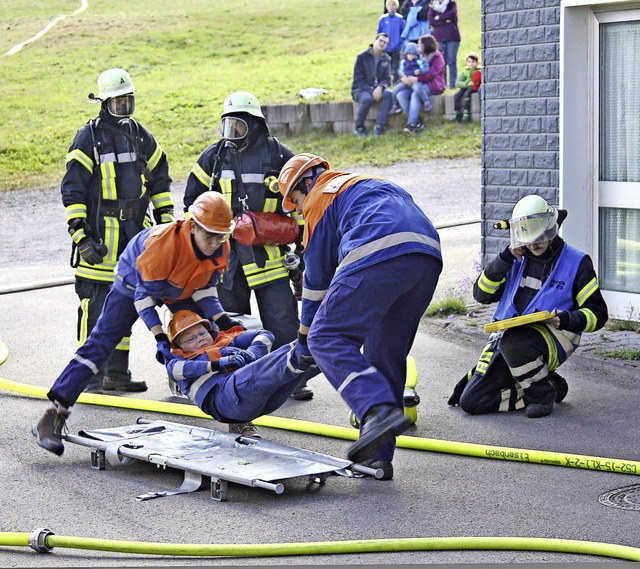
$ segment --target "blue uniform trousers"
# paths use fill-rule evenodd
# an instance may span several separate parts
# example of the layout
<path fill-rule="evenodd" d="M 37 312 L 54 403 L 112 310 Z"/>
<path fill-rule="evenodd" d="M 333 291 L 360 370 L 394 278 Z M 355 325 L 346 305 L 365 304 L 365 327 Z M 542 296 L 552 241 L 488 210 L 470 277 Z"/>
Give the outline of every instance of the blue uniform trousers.
<path fill-rule="evenodd" d="M 353 411 L 360 421 L 371 407 L 381 404 L 391 404 L 403 410 L 403 393 L 406 380 L 406 359 L 412 346 L 420 321 L 433 296 L 442 267 L 440 260 L 425 254 L 414 253 L 400 256 L 337 279 L 332 282 L 311 326 L 308 337 L 308 346 L 319 368 Z M 376 460 L 392 460 L 396 441 L 392 441 L 379 450 Z"/>
<path fill-rule="evenodd" d="M 217 373 L 218 380 L 204 400 L 201 410 L 223 423 L 239 423 L 249 421 L 261 416 L 271 413 L 283 405 L 300 382 L 310 379 L 321 372 L 316 365 L 307 369 L 290 365 L 289 356 L 294 344 L 287 344 L 246 366 L 228 374 Z"/>
<path fill-rule="evenodd" d="M 73 405 L 79 396 L 100 368 L 104 364 L 123 337 L 128 335 L 133 325 L 138 320 L 138 314 L 135 308 L 133 298 L 125 295 L 112 288 L 106 296 L 101 314 L 86 341 L 77 351 L 53 385 L 48 394 L 49 399 L 58 401 L 67 407 Z"/>

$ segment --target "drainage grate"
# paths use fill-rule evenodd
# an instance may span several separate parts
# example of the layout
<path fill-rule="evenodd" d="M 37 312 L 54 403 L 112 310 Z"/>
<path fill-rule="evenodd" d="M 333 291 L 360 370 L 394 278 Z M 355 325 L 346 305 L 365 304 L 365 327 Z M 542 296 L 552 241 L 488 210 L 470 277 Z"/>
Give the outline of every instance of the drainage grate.
<path fill-rule="evenodd" d="M 640 485 L 634 485 L 610 491 L 599 496 L 598 501 L 604 505 L 622 509 L 640 511 Z"/>

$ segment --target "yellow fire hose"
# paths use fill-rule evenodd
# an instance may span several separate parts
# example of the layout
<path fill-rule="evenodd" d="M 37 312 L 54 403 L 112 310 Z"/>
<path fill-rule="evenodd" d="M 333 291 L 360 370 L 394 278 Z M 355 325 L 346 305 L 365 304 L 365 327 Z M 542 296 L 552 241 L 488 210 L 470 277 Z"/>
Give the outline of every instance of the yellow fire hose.
<path fill-rule="evenodd" d="M 597 542 L 546 538 L 508 537 L 467 537 L 411 538 L 268 544 L 179 544 L 112 540 L 55 535 L 50 530 L 42 528 L 29 533 L 21 532 L 0 532 L 0 546 L 28 546 L 39 552 L 48 552 L 54 547 L 155 555 L 253 557 L 297 555 L 321 555 L 347 553 L 462 550 L 487 550 L 538 551 L 593 555 L 635 561 L 640 561 L 640 548 Z M 634 474 L 640 474 L 640 462 L 561 453 L 502 447 L 489 447 L 484 445 L 404 436 L 397 437 L 397 446 L 412 449 L 480 457 Z M 211 418 L 193 405 L 96 394 L 82 393 L 77 402 L 82 403 L 188 416 L 199 418 Z M 280 417 L 264 416 L 252 421 L 259 426 L 295 431 L 355 441 L 358 435 L 355 429 Z M 45 399 L 48 389 L 16 382 L 0 377 L 0 388 L 10 391 Z M 0 340 L 0 365 L 8 358 L 8 347 Z"/>
<path fill-rule="evenodd" d="M 408 538 L 268 544 L 180 544 L 153 542 L 139 542 L 75 537 L 71 536 L 58 536 L 45 529 L 38 529 L 30 533 L 0 532 L 0 546 L 28 546 L 39 552 L 46 552 L 55 547 L 153 555 L 216 557 L 250 557 L 320 555 L 417 551 L 481 550 L 540 551 L 592 555 L 640 562 L 640 549 L 632 547 L 606 543 L 548 538 L 506 537 L 466 537 Z"/>
<path fill-rule="evenodd" d="M 532 463 L 638 475 L 640 471 L 640 462 L 622 459 L 591 456 L 560 452 L 546 451 L 485 445 L 400 435 L 396 440 L 396 446 L 400 448 L 520 462 Z M 78 403 L 115 407 L 151 412 L 212 419 L 194 405 L 88 393 L 82 393 L 78 399 Z M 269 428 L 294 431 L 316 435 L 349 440 L 356 440 L 359 432 L 352 428 L 274 416 L 263 416 L 252 421 L 256 425 Z M 0 377 L 0 389 L 45 399 L 49 389 L 16 382 Z"/>

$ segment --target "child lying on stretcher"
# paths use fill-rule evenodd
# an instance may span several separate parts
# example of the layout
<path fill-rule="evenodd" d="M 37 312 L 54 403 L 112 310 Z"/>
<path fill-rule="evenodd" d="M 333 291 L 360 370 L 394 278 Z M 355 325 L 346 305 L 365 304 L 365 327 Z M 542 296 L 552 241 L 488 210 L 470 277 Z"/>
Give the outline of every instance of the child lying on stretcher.
<path fill-rule="evenodd" d="M 180 310 L 172 316 L 168 329 L 168 335 L 172 345 L 171 351 L 164 354 L 168 376 L 177 386 L 182 394 L 189 398 L 204 412 L 220 422 L 229 423 L 229 432 L 249 436 L 257 435 L 257 431 L 251 421 L 259 416 L 273 412 L 285 402 L 298 384 L 311 378 L 320 373 L 313 360 L 299 361 L 292 345 L 287 344 L 270 353 L 274 336 L 269 330 L 246 330 L 239 326 L 223 331 L 217 329 L 211 322 L 188 310 Z"/>

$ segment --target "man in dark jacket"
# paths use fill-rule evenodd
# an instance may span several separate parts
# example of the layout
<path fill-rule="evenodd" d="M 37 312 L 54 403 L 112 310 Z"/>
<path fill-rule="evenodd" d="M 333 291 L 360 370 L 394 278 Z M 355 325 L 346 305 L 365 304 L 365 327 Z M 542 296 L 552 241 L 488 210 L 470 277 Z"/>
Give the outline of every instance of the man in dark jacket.
<path fill-rule="evenodd" d="M 482 304 L 499 303 L 492 319 L 498 321 L 545 311 L 551 312 L 551 318 L 493 332 L 476 365 L 458 384 L 448 403 L 459 406 L 470 415 L 524 409 L 528 418 L 544 417 L 551 414 L 555 403 L 561 402 L 568 392 L 567 382 L 554 371 L 578 348 L 582 332 L 593 332 L 603 327 L 608 318 L 608 310 L 600 290 L 590 256 L 566 244 L 556 232 L 568 213 L 549 204 L 539 195 L 527 195 L 515 205 L 510 222 L 511 244 L 485 267 L 474 285 L 474 298 Z"/>
<path fill-rule="evenodd" d="M 354 135 L 359 137 L 366 136 L 365 122 L 370 109 L 374 102 L 381 103 L 378 112 L 373 131 L 373 135 L 382 135 L 388 120 L 388 115 L 392 105 L 391 76 L 391 57 L 385 52 L 390 38 L 384 33 L 378 33 L 374 41 L 367 50 L 357 56 L 354 68 L 352 88 L 351 89 L 353 100 L 358 103 L 355 125 Z"/>
<path fill-rule="evenodd" d="M 114 279 L 115 266 L 127 243 L 144 228 L 152 224 L 147 212 L 150 203 L 154 209 L 153 215 L 157 224 L 173 221 L 173 203 L 170 192 L 171 181 L 166 155 L 151 133 L 131 116 L 135 110 L 134 87 L 130 74 L 122 68 L 104 70 L 98 78 L 98 95 L 89 94 L 90 100 L 102 102 L 99 117 L 90 121 L 78 131 L 69 149 L 66 161 L 66 171 L 61 184 L 62 201 L 66 209 L 68 229 L 73 241 L 76 292 L 80 298 L 77 339 L 80 346 L 84 343 L 94 327 L 102 310 L 106 296 Z M 87 387 L 87 391 L 100 393 L 104 390 L 145 391 L 147 387 L 145 381 L 132 381 L 129 368 L 129 331 Z"/>

